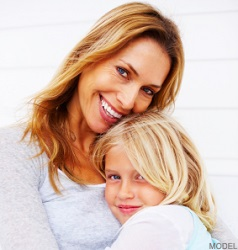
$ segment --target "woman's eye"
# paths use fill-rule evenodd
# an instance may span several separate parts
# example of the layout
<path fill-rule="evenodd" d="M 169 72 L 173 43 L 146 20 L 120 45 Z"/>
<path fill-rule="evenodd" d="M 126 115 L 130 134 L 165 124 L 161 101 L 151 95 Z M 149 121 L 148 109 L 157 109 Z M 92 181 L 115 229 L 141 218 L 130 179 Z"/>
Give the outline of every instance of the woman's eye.
<path fill-rule="evenodd" d="M 127 78 L 128 76 L 128 72 L 124 69 L 120 67 L 117 67 L 117 71 L 118 71 L 121 76 L 122 74 L 122 76 Z"/>
<path fill-rule="evenodd" d="M 156 93 L 154 91 L 149 88 L 145 87 L 144 86 L 143 91 L 148 95 L 152 96 Z"/>

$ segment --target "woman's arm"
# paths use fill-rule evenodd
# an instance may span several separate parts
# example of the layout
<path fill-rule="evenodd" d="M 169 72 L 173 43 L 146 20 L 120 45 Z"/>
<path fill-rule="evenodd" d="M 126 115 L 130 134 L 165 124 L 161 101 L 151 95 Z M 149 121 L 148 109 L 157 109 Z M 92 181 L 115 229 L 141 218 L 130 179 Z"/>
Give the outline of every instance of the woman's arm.
<path fill-rule="evenodd" d="M 231 243 L 236 244 L 237 247 L 238 245 L 238 240 L 227 226 L 218 215 L 217 220 L 216 227 L 214 229 L 212 233 L 212 237 L 217 239 L 222 243 Z"/>
<path fill-rule="evenodd" d="M 2 249 L 9 250 L 14 249 L 21 250 L 42 250 L 49 249 L 54 250 L 58 248 L 55 238 L 52 233 L 48 221 L 47 216 L 44 209 L 38 189 L 40 181 L 40 166 L 36 166 L 37 162 L 36 158 L 32 158 L 31 149 L 28 145 L 18 142 L 20 138 L 19 134 L 13 129 L 1 129 L 0 134 L 0 157 L 1 161 L 0 168 L 0 245 Z"/>

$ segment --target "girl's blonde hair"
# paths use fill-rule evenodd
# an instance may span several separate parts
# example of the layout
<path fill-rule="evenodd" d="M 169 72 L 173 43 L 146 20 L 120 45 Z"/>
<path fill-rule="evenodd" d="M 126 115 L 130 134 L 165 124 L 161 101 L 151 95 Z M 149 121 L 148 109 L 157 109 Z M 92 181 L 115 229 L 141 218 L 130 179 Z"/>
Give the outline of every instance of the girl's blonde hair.
<path fill-rule="evenodd" d="M 205 171 L 201 158 L 195 146 L 184 129 L 171 117 L 162 113 L 157 110 L 151 110 L 141 114 L 134 114 L 126 118 L 112 128 L 104 135 L 95 142 L 92 153 L 92 161 L 99 171 L 104 175 L 105 163 L 105 158 L 108 151 L 113 147 L 118 146 L 122 146 L 133 166 L 144 178 L 147 181 L 166 195 L 165 199 L 160 204 L 177 204 L 187 206 L 197 214 L 208 230 L 212 230 L 215 224 L 216 212 L 214 200 L 207 183 Z"/>
<path fill-rule="evenodd" d="M 107 58 L 123 49 L 129 42 L 140 37 L 147 37 L 153 39 L 160 44 L 169 56 L 171 61 L 171 68 L 161 90 L 156 94 L 151 103 L 150 107 L 156 106 L 161 110 L 173 104 L 180 88 L 181 81 L 184 67 L 184 56 L 182 42 L 176 25 L 169 19 L 164 16 L 155 8 L 148 4 L 136 2 L 132 2 L 120 6 L 113 9 L 104 15 L 94 26 L 89 32 L 75 47 L 70 53 L 49 85 L 32 99 L 33 107 L 31 115 L 29 117 L 25 134 L 31 133 L 31 141 L 37 142 L 41 149 L 41 153 L 46 152 L 49 157 L 49 171 L 51 183 L 56 191 L 58 190 L 53 177 L 57 175 L 57 168 L 70 172 L 65 165 L 65 158 L 70 159 L 73 163 L 77 159 L 70 145 L 70 131 L 67 130 L 67 105 L 71 98 L 76 88 L 82 72 L 93 63 L 97 63 Z"/>

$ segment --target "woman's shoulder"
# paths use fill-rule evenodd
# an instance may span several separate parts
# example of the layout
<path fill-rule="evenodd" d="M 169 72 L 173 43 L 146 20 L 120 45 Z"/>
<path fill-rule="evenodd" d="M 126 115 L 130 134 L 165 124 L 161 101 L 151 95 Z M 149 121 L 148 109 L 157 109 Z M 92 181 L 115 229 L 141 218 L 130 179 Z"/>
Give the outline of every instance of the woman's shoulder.
<path fill-rule="evenodd" d="M 5 159 L 6 163 L 7 162 L 11 160 L 12 163 L 15 159 L 15 163 L 18 165 L 23 162 L 27 163 L 31 162 L 31 165 L 44 165 L 47 160 L 47 158 L 45 154 L 40 154 L 41 150 L 37 143 L 33 142 L 30 142 L 30 136 L 28 133 L 25 137 L 24 135 L 25 129 L 26 128 L 25 124 L 15 124 L 13 125 L 6 126 L 0 128 L 0 155 L 1 159 Z M 35 156 L 40 155 L 37 157 Z"/>
<path fill-rule="evenodd" d="M 8 143 L 13 142 L 21 141 L 22 138 L 24 133 L 25 127 L 25 125 L 23 124 L 15 124 L 6 126 L 0 128 L 0 143 L 2 144 L 8 142 Z"/>
<path fill-rule="evenodd" d="M 29 137 L 28 133 L 25 137 L 24 134 L 26 128 L 25 124 L 12 124 L 14 125 L 10 125 L 3 127 L 0 128 L 0 139 L 1 151 L 10 151 L 15 150 L 15 154 L 17 154 L 17 150 L 24 151 L 24 149 L 28 151 L 28 152 L 32 151 L 35 154 L 37 154 L 36 149 L 38 152 L 38 147 L 36 144 L 30 143 Z"/>
<path fill-rule="evenodd" d="M 10 175 L 15 176 L 16 172 L 23 176 L 27 176 L 28 180 L 34 180 L 38 183 L 43 181 L 45 177 L 45 166 L 47 166 L 47 162 L 48 158 L 44 153 L 39 155 L 40 149 L 38 145 L 34 143 L 30 143 L 28 134 L 23 140 L 25 128 L 24 124 L 19 124 L 2 127 L 0 129 L 0 155 L 1 163 L 0 167 L 2 175 Z"/>

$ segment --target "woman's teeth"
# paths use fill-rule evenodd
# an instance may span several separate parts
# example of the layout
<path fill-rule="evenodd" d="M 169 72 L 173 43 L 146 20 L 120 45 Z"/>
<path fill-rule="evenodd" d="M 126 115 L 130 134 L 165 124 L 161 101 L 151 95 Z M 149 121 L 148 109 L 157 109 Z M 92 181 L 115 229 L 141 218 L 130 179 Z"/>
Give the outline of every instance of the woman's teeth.
<path fill-rule="evenodd" d="M 109 115 L 114 118 L 116 118 L 120 119 L 122 116 L 122 115 L 118 113 L 113 110 L 112 109 L 104 100 L 101 101 L 102 105 L 102 106 L 107 113 Z"/>

